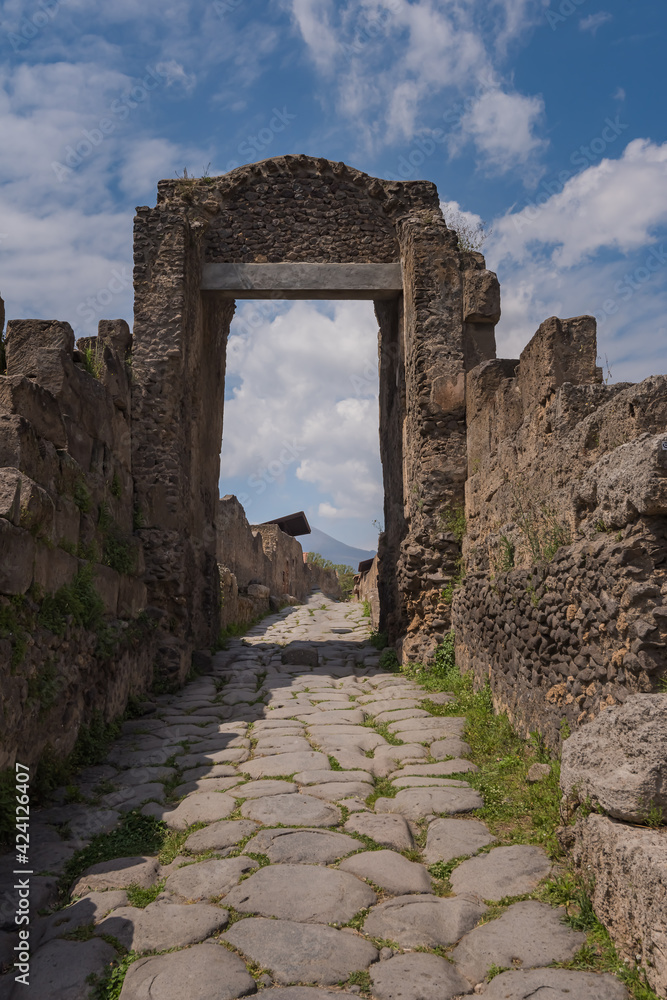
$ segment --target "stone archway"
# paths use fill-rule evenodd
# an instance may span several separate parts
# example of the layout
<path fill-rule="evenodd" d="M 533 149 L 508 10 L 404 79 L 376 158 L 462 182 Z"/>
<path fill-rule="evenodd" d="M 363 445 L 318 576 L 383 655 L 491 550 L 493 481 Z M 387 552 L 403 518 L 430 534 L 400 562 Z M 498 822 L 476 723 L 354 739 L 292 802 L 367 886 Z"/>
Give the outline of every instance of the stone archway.
<path fill-rule="evenodd" d="M 209 644 L 217 632 L 218 610 L 215 522 L 222 426 L 226 345 L 236 297 L 374 298 L 379 327 L 380 405 L 380 444 L 385 494 L 385 530 L 380 542 L 379 580 L 381 623 L 404 656 L 424 656 L 450 625 L 449 607 L 439 595 L 457 570 L 460 549 L 442 514 L 462 503 L 466 472 L 464 372 L 495 355 L 494 324 L 499 316 L 499 287 L 480 254 L 458 250 L 457 235 L 445 226 L 435 185 L 427 181 L 391 182 L 373 178 L 341 163 L 296 154 L 242 167 L 222 177 L 159 182 L 156 208 L 139 208 L 135 222 L 135 288 L 133 424 L 133 461 L 138 519 L 146 553 L 146 580 L 152 602 L 167 611 L 168 638 L 161 654 L 182 674 L 192 648 Z"/>

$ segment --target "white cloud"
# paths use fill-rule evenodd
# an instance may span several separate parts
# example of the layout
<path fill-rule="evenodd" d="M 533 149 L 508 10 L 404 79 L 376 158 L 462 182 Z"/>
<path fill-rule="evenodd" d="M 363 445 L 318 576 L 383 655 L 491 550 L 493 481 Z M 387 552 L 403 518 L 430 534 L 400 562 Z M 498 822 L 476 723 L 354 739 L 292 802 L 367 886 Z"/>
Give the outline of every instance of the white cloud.
<path fill-rule="evenodd" d="M 295 302 L 277 309 L 273 304 L 248 304 L 241 307 L 229 339 L 227 371 L 235 386 L 225 405 L 221 471 L 224 478 L 245 477 L 251 494 L 255 476 L 261 479 L 267 469 L 275 480 L 292 474 L 304 484 L 311 484 L 322 497 L 319 515 L 329 518 L 364 518 L 381 507 L 383 497 L 379 456 L 376 342 L 377 323 L 370 303 L 341 302 L 319 306 L 309 302 Z"/>
<path fill-rule="evenodd" d="M 606 11 L 600 11 L 579 20 L 579 27 L 581 31 L 590 31 L 594 36 L 601 26 L 609 21 L 613 20 L 613 15 Z"/>
<path fill-rule="evenodd" d="M 509 256 L 522 261 L 531 254 L 533 242 L 549 247 L 553 261 L 561 267 L 571 267 L 603 248 L 611 248 L 625 253 L 636 249 L 650 242 L 652 233 L 661 225 L 667 223 L 667 143 L 659 145 L 645 139 L 636 139 L 629 143 L 618 160 L 605 159 L 568 180 L 562 190 L 551 197 L 541 207 L 530 206 L 517 213 L 509 213 L 494 223 L 493 254 L 497 260 Z"/>
<path fill-rule="evenodd" d="M 617 160 L 606 160 L 581 172 L 541 204 L 508 214 L 493 221 L 493 234 L 485 250 L 489 266 L 498 271 L 502 289 L 502 317 L 497 331 L 499 356 L 517 357 L 540 323 L 550 315 L 569 316 L 590 313 L 598 318 L 598 345 L 601 358 L 608 356 L 615 379 L 639 380 L 656 371 L 667 371 L 667 192 L 667 143 L 660 145 L 644 140 L 633 140 Z"/>
<path fill-rule="evenodd" d="M 459 136 L 455 137 L 455 146 L 470 140 L 474 143 L 478 154 L 478 165 L 487 172 L 504 173 L 525 165 L 547 146 L 547 142 L 537 137 L 535 133 L 544 116 L 544 101 L 538 96 L 527 97 L 517 93 L 506 93 L 500 90 L 490 90 L 479 97 L 461 120 Z"/>
<path fill-rule="evenodd" d="M 532 133 L 542 113 L 541 99 L 507 92 L 502 83 L 502 65 L 509 42 L 518 39 L 529 29 L 544 6 L 544 0 L 473 0 L 465 5 L 456 0 L 372 0 L 338 3 L 327 0 L 285 0 L 308 52 L 324 80 L 323 102 L 332 96 L 338 111 L 358 126 L 360 137 L 368 149 L 412 139 L 432 123 L 438 113 L 435 102 L 452 101 L 459 95 L 478 94 L 478 105 L 466 120 L 464 138 L 475 141 L 488 166 L 505 171 L 538 152 L 542 142 Z"/>

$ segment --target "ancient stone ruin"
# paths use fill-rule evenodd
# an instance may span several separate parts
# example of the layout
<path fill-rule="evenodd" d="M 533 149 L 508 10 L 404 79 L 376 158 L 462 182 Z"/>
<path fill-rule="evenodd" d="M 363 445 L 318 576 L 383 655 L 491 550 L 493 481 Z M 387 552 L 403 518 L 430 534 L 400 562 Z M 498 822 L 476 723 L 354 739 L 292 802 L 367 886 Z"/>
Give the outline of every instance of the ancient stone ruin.
<path fill-rule="evenodd" d="M 195 669 L 208 669 L 220 629 L 308 599 L 313 587 L 334 600 L 340 593 L 335 576 L 304 564 L 301 547 L 275 525 L 250 526 L 236 497 L 218 498 L 226 348 L 236 298 L 371 298 L 377 315 L 380 385 L 379 430 L 385 494 L 385 525 L 376 559 L 357 580 L 357 593 L 404 663 L 432 661 L 434 651 L 453 628 L 458 665 L 491 688 L 493 700 L 523 736 L 536 731 L 554 753 L 564 741 L 564 840 L 583 868 L 595 868 L 601 890 L 594 903 L 626 955 L 638 954 L 655 989 L 667 990 L 665 934 L 664 830 L 637 832 L 647 810 L 663 807 L 667 753 L 647 753 L 652 739 L 664 752 L 667 669 L 667 377 L 655 375 L 638 384 L 606 384 L 598 364 L 593 318 L 546 319 L 517 360 L 496 360 L 494 326 L 500 315 L 500 285 L 481 254 L 463 249 L 442 215 L 434 184 L 375 179 L 343 164 L 304 156 L 285 156 L 240 168 L 222 177 L 159 182 L 156 207 L 136 210 L 134 251 L 135 313 L 132 331 L 123 320 L 101 321 L 98 336 L 78 342 L 65 321 L 10 320 L 5 333 L 6 371 L 0 377 L 0 771 L 21 763 L 52 766 L 71 752 L 82 729 L 119 717 L 130 699 L 178 689 Z M 259 651 L 252 683 L 269 669 L 282 685 L 295 667 L 318 668 L 306 643 L 286 654 Z M 615 730 L 624 734 L 606 785 L 591 742 L 603 744 Z M 386 777 L 402 756 L 375 733 L 386 759 L 372 773 Z M 364 733 L 354 735 L 354 775 L 371 749 Z M 236 666 L 219 653 L 211 675 L 228 681 Z M 360 673 L 378 667 L 353 655 L 340 669 Z M 236 735 L 234 765 L 250 756 L 250 740 Z M 406 717 L 423 721 L 413 687 Z M 635 917 L 618 902 L 632 885 Z M 634 801 L 626 785 L 628 772 L 641 775 Z M 461 788 L 462 812 L 482 801 Z M 365 710 L 353 702 L 350 725 L 361 726 Z M 461 727 L 439 736 L 459 740 Z M 410 781 L 399 794 L 412 803 Z"/>

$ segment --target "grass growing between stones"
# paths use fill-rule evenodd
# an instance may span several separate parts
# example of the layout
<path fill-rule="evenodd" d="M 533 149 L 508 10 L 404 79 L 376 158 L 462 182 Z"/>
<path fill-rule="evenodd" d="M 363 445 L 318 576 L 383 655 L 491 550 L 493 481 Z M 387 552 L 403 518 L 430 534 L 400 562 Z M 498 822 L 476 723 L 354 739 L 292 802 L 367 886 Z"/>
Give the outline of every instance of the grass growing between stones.
<path fill-rule="evenodd" d="M 437 650 L 434 667 L 427 669 L 418 664 L 403 669 L 403 673 L 429 692 L 450 692 L 455 699 L 443 706 L 427 701 L 423 704 L 433 716 L 467 716 L 463 737 L 471 747 L 470 759 L 479 767 L 479 772 L 451 775 L 467 781 L 484 796 L 485 806 L 472 814 L 486 823 L 501 844 L 525 843 L 541 845 L 552 858 L 561 860 L 561 874 L 544 882 L 532 896 L 503 899 L 489 909 L 482 919 L 484 923 L 499 916 L 518 898 L 535 898 L 566 909 L 568 925 L 587 933 L 588 939 L 573 960 L 560 967 L 614 975 L 623 983 L 633 1000 L 659 1000 L 658 995 L 648 986 L 642 973 L 620 957 L 607 931 L 595 915 L 590 897 L 591 889 L 572 870 L 567 870 L 556 835 L 560 820 L 560 761 L 551 758 L 540 736 L 534 732 L 527 741 L 515 732 L 505 714 L 495 714 L 488 685 L 478 691 L 474 690 L 472 673 L 461 675 L 454 660 L 454 637 L 452 632 Z M 463 858 L 430 866 L 429 873 L 446 887 L 452 871 Z M 552 773 L 542 781 L 529 785 L 526 774 L 534 762 L 549 763 Z M 494 968 L 494 976 L 504 970 Z"/>
<path fill-rule="evenodd" d="M 173 831 L 168 831 L 165 824 L 151 817 L 135 812 L 128 812 L 122 818 L 118 826 L 108 833 L 96 834 L 87 846 L 78 851 L 68 860 L 60 880 L 59 888 L 61 898 L 65 898 L 73 881 L 79 878 L 86 869 L 92 865 L 119 858 L 144 855 L 153 856 L 161 853 L 168 844 L 167 855 L 175 848 L 175 836 Z M 174 858 L 179 851 L 174 850 Z M 161 858 L 161 863 L 169 863 Z"/>
<path fill-rule="evenodd" d="M 418 665 L 406 668 L 403 672 L 430 692 L 447 692 L 454 695 L 454 700 L 444 705 L 437 705 L 426 700 L 425 705 L 433 716 L 467 716 L 464 738 L 471 747 L 470 759 L 479 767 L 478 772 L 450 776 L 466 781 L 483 795 L 485 806 L 473 814 L 486 823 L 493 834 L 504 844 L 521 843 L 542 845 L 552 857 L 559 857 L 560 850 L 556 837 L 556 830 L 560 823 L 559 762 L 551 759 L 541 740 L 535 734 L 527 741 L 515 732 L 505 714 L 495 714 L 489 687 L 474 691 L 472 673 L 461 675 L 454 662 L 453 637 L 440 646 L 434 667 L 428 670 Z M 551 771 L 549 777 L 533 784 L 527 783 L 527 772 L 534 762 L 550 763 Z"/>
<path fill-rule="evenodd" d="M 592 887 L 570 872 L 566 872 L 557 877 L 546 881 L 541 890 L 541 899 L 554 905 L 564 906 L 567 914 L 566 921 L 573 929 L 586 932 L 588 940 L 570 962 L 560 963 L 560 967 L 582 971 L 605 972 L 616 976 L 624 985 L 634 1000 L 659 1000 L 658 996 L 647 984 L 641 972 L 624 961 L 618 953 L 606 929 L 596 917 L 590 897 Z"/>

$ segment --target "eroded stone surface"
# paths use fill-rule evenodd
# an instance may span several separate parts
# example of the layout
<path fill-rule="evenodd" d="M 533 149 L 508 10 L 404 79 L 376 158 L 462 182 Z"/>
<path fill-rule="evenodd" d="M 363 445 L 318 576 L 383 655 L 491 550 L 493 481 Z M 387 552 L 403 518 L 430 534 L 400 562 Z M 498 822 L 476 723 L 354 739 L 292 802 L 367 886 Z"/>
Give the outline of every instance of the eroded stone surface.
<path fill-rule="evenodd" d="M 157 879 L 158 867 L 157 858 L 135 857 L 120 858 L 90 866 L 76 881 L 72 887 L 71 891 L 73 895 L 81 895 L 90 890 L 102 891 L 108 889 L 123 889 L 135 884 L 143 888 L 147 888 L 154 884 Z"/>
<path fill-rule="evenodd" d="M 551 869 L 551 864 L 542 848 L 526 845 L 514 845 L 495 848 L 488 853 L 463 862 L 453 871 L 450 880 L 455 893 L 471 892 L 487 900 L 499 900 L 506 896 L 517 896 L 527 894 L 533 891 L 541 879 L 546 877 Z"/>
<path fill-rule="evenodd" d="M 237 922 L 222 936 L 250 959 L 271 970 L 274 980 L 279 983 L 310 982 L 332 985 L 347 979 L 351 972 L 367 969 L 371 963 L 377 960 L 378 952 L 371 943 L 358 936 L 323 925 L 305 924 L 292 921 L 249 917 Z"/>
<path fill-rule="evenodd" d="M 485 1000 L 620 1000 L 628 1000 L 628 993 L 618 980 L 608 975 L 558 969 L 536 969 L 527 971 L 508 971 L 495 977 L 484 991 Z"/>
<path fill-rule="evenodd" d="M 293 830 L 289 829 L 262 830 L 247 843 L 245 852 L 257 854 L 266 854 L 273 863 L 329 864 L 337 859 L 358 849 L 363 846 L 360 841 L 342 834 L 326 830 L 311 830 L 298 828 Z"/>
<path fill-rule="evenodd" d="M 336 825 L 340 820 L 340 811 L 335 807 L 307 794 L 293 794 L 271 796 L 244 802 L 241 808 L 242 815 L 265 825 L 274 825 L 278 824 L 326 827 Z"/>
<path fill-rule="evenodd" d="M 157 900 L 143 909 L 132 907 L 123 907 L 115 910 L 99 924 L 95 933 L 112 935 L 125 947 L 136 952 L 159 951 L 186 946 L 200 942 L 222 929 L 228 922 L 227 911 L 218 907 L 202 903 L 187 905 L 164 900 Z"/>
<path fill-rule="evenodd" d="M 426 869 L 421 865 L 411 861 L 391 850 L 364 851 L 342 861 L 339 868 L 362 878 L 368 879 L 388 892 L 397 894 L 412 893 L 430 893 L 432 889 L 431 879 Z"/>
<path fill-rule="evenodd" d="M 222 850 L 235 845 L 243 838 L 257 830 L 257 824 L 249 819 L 242 820 L 221 820 L 191 834 L 185 842 L 185 848 L 194 853 L 203 852 L 209 850 Z"/>
<path fill-rule="evenodd" d="M 524 969 L 547 966 L 553 963 L 569 961 L 586 941 L 586 933 L 576 932 L 563 923 L 564 911 L 535 901 L 523 901 L 510 906 L 500 917 L 467 933 L 453 951 L 452 956 L 459 970 L 473 985 L 482 981 L 492 965 L 511 969 L 518 966 Z"/>
<path fill-rule="evenodd" d="M 49 998 L 56 1000 L 88 1000 L 90 989 L 88 977 L 92 975 L 98 975 L 117 957 L 114 949 L 107 943 L 98 939 L 92 939 L 84 942 L 61 940 L 52 940 L 40 947 L 30 960 L 30 984 L 28 988 L 20 983 L 14 983 L 13 990 L 9 995 L 14 1000 L 30 992 L 34 997 Z"/>
<path fill-rule="evenodd" d="M 143 808 L 142 812 L 162 820 L 172 829 L 183 830 L 197 822 L 204 822 L 208 823 L 225 818 L 234 811 L 236 804 L 232 796 L 224 792 L 212 792 L 202 791 L 189 795 L 174 809 L 148 805 Z"/>
<path fill-rule="evenodd" d="M 182 867 L 168 877 L 165 886 L 165 891 L 188 901 L 200 901 L 223 896 L 235 886 L 242 875 L 257 868 L 257 862 L 244 856 L 220 860 L 213 860 L 195 863 Z"/>
<path fill-rule="evenodd" d="M 361 909 L 372 906 L 376 899 L 375 893 L 366 885 L 343 870 L 336 871 L 314 865 L 280 864 L 263 868 L 226 894 L 224 902 L 240 912 L 292 920 L 325 923 L 345 923 Z"/>
<path fill-rule="evenodd" d="M 450 963 L 436 955 L 421 953 L 409 953 L 399 955 L 371 967 L 372 993 L 379 1000 L 449 1000 L 458 994 L 471 992 L 469 985 Z"/>
<path fill-rule="evenodd" d="M 424 946 L 433 948 L 452 944 L 473 928 L 487 909 L 478 897 L 465 895 L 449 898 L 442 898 L 431 895 L 408 895 L 385 901 L 371 911 L 364 923 L 364 932 L 370 936 L 395 941 L 404 948 Z"/>
<path fill-rule="evenodd" d="M 429 825 L 424 853 L 424 859 L 427 864 L 432 864 L 438 861 L 446 862 L 455 858 L 474 855 L 482 848 L 493 842 L 496 838 L 490 833 L 484 824 L 476 820 L 472 820 L 445 818 L 438 818 Z"/>
<path fill-rule="evenodd" d="M 452 814 L 471 811 L 484 805 L 480 794 L 472 788 L 453 787 L 449 788 L 431 788 L 403 789 L 393 798 L 377 798 L 375 808 L 378 813 L 398 813 L 409 819 L 418 820 L 430 815 L 439 813 Z"/>
<path fill-rule="evenodd" d="M 362 813 L 350 817 L 346 823 L 344 829 L 367 836 L 383 846 L 394 848 L 398 851 L 414 848 L 414 840 L 409 826 L 404 816 L 394 815 L 377 815 L 373 813 Z"/>
<path fill-rule="evenodd" d="M 121 1000 L 199 1000 L 233 1000 L 254 993 L 256 989 L 255 981 L 248 972 L 241 958 L 220 945 L 212 943 L 203 943 L 184 950 L 138 960 L 129 967 L 121 994 Z"/>

